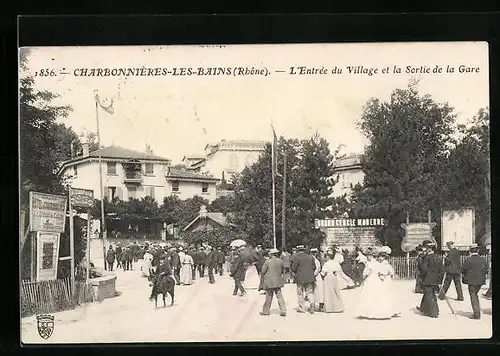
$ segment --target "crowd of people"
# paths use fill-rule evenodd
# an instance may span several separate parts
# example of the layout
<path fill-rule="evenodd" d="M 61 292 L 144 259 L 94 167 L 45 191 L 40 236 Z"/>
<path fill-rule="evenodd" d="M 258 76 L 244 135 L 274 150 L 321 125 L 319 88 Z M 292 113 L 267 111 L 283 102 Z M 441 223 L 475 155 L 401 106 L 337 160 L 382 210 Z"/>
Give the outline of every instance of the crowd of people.
<path fill-rule="evenodd" d="M 247 245 L 229 248 L 225 251 L 207 246 L 184 248 L 180 247 L 132 243 L 126 247 L 110 246 L 106 257 L 109 270 L 113 270 L 114 264 L 125 271 L 132 270 L 133 263 L 142 260 L 141 268 L 143 276 L 148 277 L 152 274 L 172 276 L 177 285 L 192 285 L 195 279 L 207 276 L 210 284 L 214 284 L 216 275 L 222 276 L 226 270 L 234 281 L 233 296 L 245 296 L 248 289 L 256 289 L 267 295 L 260 315 L 269 315 L 273 297 L 277 298 L 281 316 L 286 316 L 287 312 L 282 289 L 287 282 L 296 284 L 298 313 L 310 312 L 341 313 L 345 311 L 342 289 L 360 288 L 358 304 L 356 312 L 357 317 L 368 319 L 389 319 L 400 316 L 401 311 L 397 309 L 392 285 L 394 270 L 388 260 L 392 250 L 386 246 L 380 247 L 356 248 L 353 254 L 334 246 L 322 251 L 300 245 L 292 249 L 292 253 L 275 249 L 264 251 L 260 245 L 254 247 Z M 478 247 L 472 246 L 471 256 L 464 265 L 460 266 L 460 253 L 449 243 L 449 251 L 443 261 L 436 253 L 436 245 L 431 241 L 426 241 L 417 247 L 418 259 L 415 292 L 423 294 L 421 302 L 417 309 L 425 316 L 437 318 L 439 314 L 437 299 L 445 299 L 448 288 L 454 281 L 459 302 L 464 300 L 460 282 L 468 284 L 474 319 L 480 319 L 478 292 L 485 282 L 488 269 L 485 261 L 477 255 Z M 485 297 L 491 298 L 491 286 Z"/>
<path fill-rule="evenodd" d="M 464 301 L 464 298 L 461 283 L 467 284 L 473 313 L 470 317 L 472 319 L 481 319 L 481 312 L 478 294 L 481 288 L 485 283 L 489 268 L 487 262 L 479 256 L 479 251 L 480 247 L 474 245 L 470 247 L 470 257 L 462 266 L 461 261 L 461 254 L 452 241 L 447 242 L 448 251 L 443 259 L 436 254 L 436 244 L 430 241 L 426 241 L 422 245 L 418 245 L 416 249 L 418 254 L 415 293 L 424 293 L 421 302 L 417 309 L 423 314 L 432 318 L 437 318 L 439 315 L 439 309 L 437 299 L 444 300 L 452 281 L 455 285 L 457 296 L 457 301 Z M 484 297 L 491 299 L 491 277 L 490 280 L 490 286 Z"/>
<path fill-rule="evenodd" d="M 160 267 L 167 262 L 172 275 L 176 281 L 177 285 L 191 285 L 196 278 L 208 276 L 210 283 L 215 283 L 215 274 L 223 275 L 224 265 L 226 261 L 226 257 L 220 248 L 214 249 L 210 246 L 196 248 L 190 247 L 185 249 L 181 246 L 173 246 L 161 244 L 150 244 L 147 242 L 140 244 L 133 242 L 123 248 L 119 242 L 114 246 L 110 245 L 106 255 L 107 267 L 109 271 L 113 271 L 114 267 L 123 269 L 124 271 L 133 270 L 133 263 L 141 260 L 140 268 L 144 277 L 148 277 Z"/>

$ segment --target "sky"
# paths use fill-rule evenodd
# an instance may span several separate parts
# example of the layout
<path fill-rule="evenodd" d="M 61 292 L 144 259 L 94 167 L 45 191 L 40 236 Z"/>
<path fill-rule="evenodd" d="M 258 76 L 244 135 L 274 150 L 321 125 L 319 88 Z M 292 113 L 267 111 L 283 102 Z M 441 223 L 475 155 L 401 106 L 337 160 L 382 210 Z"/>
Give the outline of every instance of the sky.
<path fill-rule="evenodd" d="M 360 153 L 368 141 L 356 127 L 356 123 L 361 117 L 363 106 L 369 99 L 375 97 L 385 101 L 396 88 L 406 88 L 410 79 L 419 79 L 419 92 L 431 95 L 436 101 L 447 102 L 456 109 L 458 123 L 464 123 L 477 113 L 479 109 L 489 106 L 488 60 L 488 47 L 486 42 L 423 43 L 292 44 L 280 45 L 182 46 L 39 47 L 33 49 L 28 59 L 29 74 L 35 75 L 35 88 L 42 90 L 48 90 L 61 95 L 53 104 L 70 106 L 74 109 L 62 122 L 79 133 L 91 131 L 96 132 L 95 92 L 106 106 L 113 100 L 114 114 L 110 115 L 99 109 L 101 144 L 107 146 L 113 144 L 141 151 L 149 144 L 155 154 L 172 159 L 174 163 L 180 162 L 183 156 L 202 153 L 206 144 L 225 139 L 271 140 L 272 136 L 271 123 L 275 128 L 277 135 L 289 138 L 307 138 L 317 132 L 328 140 L 332 149 L 343 143 L 343 153 Z M 74 71 L 83 68 L 144 68 L 181 68 L 242 67 L 267 69 L 268 75 L 230 76 L 77 76 Z M 290 75 L 290 67 L 325 68 L 328 74 L 304 75 Z M 442 67 L 442 73 L 405 73 L 406 66 Z M 379 72 L 374 75 L 348 73 L 347 67 L 378 68 Z M 54 69 L 55 76 L 39 77 L 40 69 Z M 459 65 L 476 68 L 478 72 L 458 73 Z M 331 74 L 334 67 L 343 69 L 342 74 Z M 448 65 L 456 68 L 455 73 L 445 73 Z M 394 66 L 402 67 L 402 73 L 393 73 Z M 390 70 L 386 75 L 380 71 L 388 65 Z"/>

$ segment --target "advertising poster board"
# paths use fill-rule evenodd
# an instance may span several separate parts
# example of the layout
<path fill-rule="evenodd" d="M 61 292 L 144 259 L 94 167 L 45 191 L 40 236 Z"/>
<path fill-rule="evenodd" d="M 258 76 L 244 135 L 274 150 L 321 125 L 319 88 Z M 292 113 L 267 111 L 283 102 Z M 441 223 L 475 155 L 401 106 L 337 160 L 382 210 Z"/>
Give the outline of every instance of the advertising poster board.
<path fill-rule="evenodd" d="M 475 243 L 475 212 L 473 208 L 466 208 L 458 210 L 442 210 L 441 228 L 442 230 L 441 246 L 443 250 L 447 250 L 446 242 L 451 241 L 455 242 L 455 247 L 460 250 L 467 250 L 471 245 Z"/>
<path fill-rule="evenodd" d="M 65 229 L 66 215 L 67 198 L 63 196 L 42 193 L 34 192 L 30 192 L 30 231 L 39 231 L 59 233 L 63 233 Z"/>
<path fill-rule="evenodd" d="M 60 234 L 52 232 L 39 232 L 37 234 L 37 244 L 36 242 L 37 250 L 37 281 L 55 280 L 57 277 L 57 273 L 59 250 L 59 242 Z"/>
<path fill-rule="evenodd" d="M 401 248 L 403 252 L 409 252 L 414 251 L 417 246 L 427 240 L 434 241 L 432 242 L 436 243 L 432 232 L 437 223 L 432 222 L 430 223 L 404 223 L 400 225 L 405 231 L 405 235 L 401 243 Z"/>

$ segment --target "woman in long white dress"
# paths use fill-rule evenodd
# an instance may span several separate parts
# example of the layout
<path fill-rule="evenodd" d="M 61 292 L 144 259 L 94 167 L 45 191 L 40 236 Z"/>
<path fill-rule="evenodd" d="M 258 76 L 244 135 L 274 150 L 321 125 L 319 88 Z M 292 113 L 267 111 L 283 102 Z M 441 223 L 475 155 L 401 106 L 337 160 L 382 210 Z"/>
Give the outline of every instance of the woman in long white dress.
<path fill-rule="evenodd" d="M 380 301 L 379 306 L 380 310 L 380 314 L 384 314 L 386 318 L 390 318 L 398 316 L 401 314 L 397 307 L 397 305 L 394 296 L 395 296 L 393 288 L 394 269 L 391 265 L 388 260 L 391 250 L 388 246 L 383 246 L 380 251 L 377 258 L 380 264 L 380 270 L 378 274 L 382 282 L 382 288 L 385 295 Z"/>
<path fill-rule="evenodd" d="M 394 314 L 390 292 L 386 289 L 387 285 L 383 282 L 390 273 L 390 269 L 386 266 L 382 265 L 375 257 L 379 255 L 373 249 L 369 249 L 364 253 L 367 258 L 367 261 L 363 272 L 364 280 L 361 287 L 358 309 L 358 317 L 367 319 L 384 320 L 390 319 Z"/>
<path fill-rule="evenodd" d="M 181 259 L 181 255 L 180 258 L 181 267 L 180 276 L 180 281 L 181 285 L 191 285 L 193 282 L 193 277 L 192 279 L 193 273 L 193 269 L 194 262 L 192 256 L 186 253 L 184 253 Z"/>
<path fill-rule="evenodd" d="M 381 270 L 379 262 L 374 257 L 375 252 L 373 248 L 369 248 L 364 251 L 364 254 L 367 258 L 363 272 L 363 281 L 361 287 L 358 303 L 358 307 L 357 316 L 361 318 L 374 319 L 378 319 L 381 317 L 380 312 L 379 305 L 382 294 L 381 292 L 383 287 L 382 282 L 378 275 L 379 271 Z"/>
<path fill-rule="evenodd" d="M 324 299 L 323 282 L 323 278 L 320 272 L 322 267 L 319 258 L 319 254 L 318 249 L 314 248 L 310 250 L 315 261 L 316 269 L 318 272 L 315 279 L 314 296 L 315 307 L 316 311 L 322 311 L 324 306 Z"/>
<path fill-rule="evenodd" d="M 145 277 L 149 277 L 152 265 L 153 255 L 152 255 L 150 250 L 149 250 L 144 254 L 143 261 L 141 268 L 142 275 Z"/>
<path fill-rule="evenodd" d="M 355 282 L 348 276 L 344 273 L 342 269 L 337 273 L 337 277 L 340 289 L 344 289 L 351 288 L 355 286 Z M 334 261 L 339 265 L 342 266 L 343 261 L 344 263 L 344 258 L 339 248 L 335 247 L 334 249 L 335 253 Z"/>
<path fill-rule="evenodd" d="M 341 272 L 341 267 L 335 259 L 332 253 L 327 253 L 327 260 L 322 267 L 321 272 L 323 279 L 323 311 L 327 313 L 338 313 L 344 311 L 344 306 L 341 295 L 341 290 L 338 281 L 338 274 L 340 270 Z"/>

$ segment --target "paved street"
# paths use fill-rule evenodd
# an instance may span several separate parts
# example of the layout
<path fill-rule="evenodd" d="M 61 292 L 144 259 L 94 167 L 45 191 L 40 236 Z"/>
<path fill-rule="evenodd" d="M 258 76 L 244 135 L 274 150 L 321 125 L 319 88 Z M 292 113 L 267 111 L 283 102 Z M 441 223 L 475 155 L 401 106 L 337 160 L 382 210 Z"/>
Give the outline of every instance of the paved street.
<path fill-rule="evenodd" d="M 117 271 L 117 289 L 121 294 L 117 297 L 79 307 L 74 310 L 55 313 L 55 328 L 52 336 L 46 342 L 38 335 L 35 316 L 22 319 L 22 342 L 27 343 L 89 343 L 142 342 L 279 341 L 317 341 L 419 339 L 459 339 L 490 338 L 492 333 L 491 301 L 480 298 L 483 315 L 481 320 L 468 320 L 471 309 L 467 293 L 465 302 L 450 300 L 458 315 L 453 315 L 444 301 L 439 302 L 441 316 L 437 319 L 426 318 L 417 314 L 414 308 L 419 302 L 421 295 L 412 293 L 413 281 L 394 281 L 395 292 L 402 314 L 400 318 L 384 321 L 357 320 L 354 314 L 360 289 L 342 291 L 346 310 L 343 314 L 331 314 L 317 313 L 313 315 L 296 313 L 296 300 L 295 285 L 285 285 L 284 294 L 287 303 L 288 315 L 284 318 L 278 315 L 277 301 L 273 301 L 272 316 L 259 316 L 265 298 L 255 290 L 250 290 L 246 297 L 232 296 L 233 281 L 228 276 L 218 277 L 215 285 L 208 284 L 208 278 L 198 279 L 193 286 L 176 286 L 176 303 L 164 309 L 160 298 L 158 310 L 154 308 L 154 302 L 149 301 L 150 288 L 146 279 L 140 276 L 139 265 L 135 264 L 134 271 Z M 449 292 L 449 297 L 456 298 L 453 285 Z"/>

